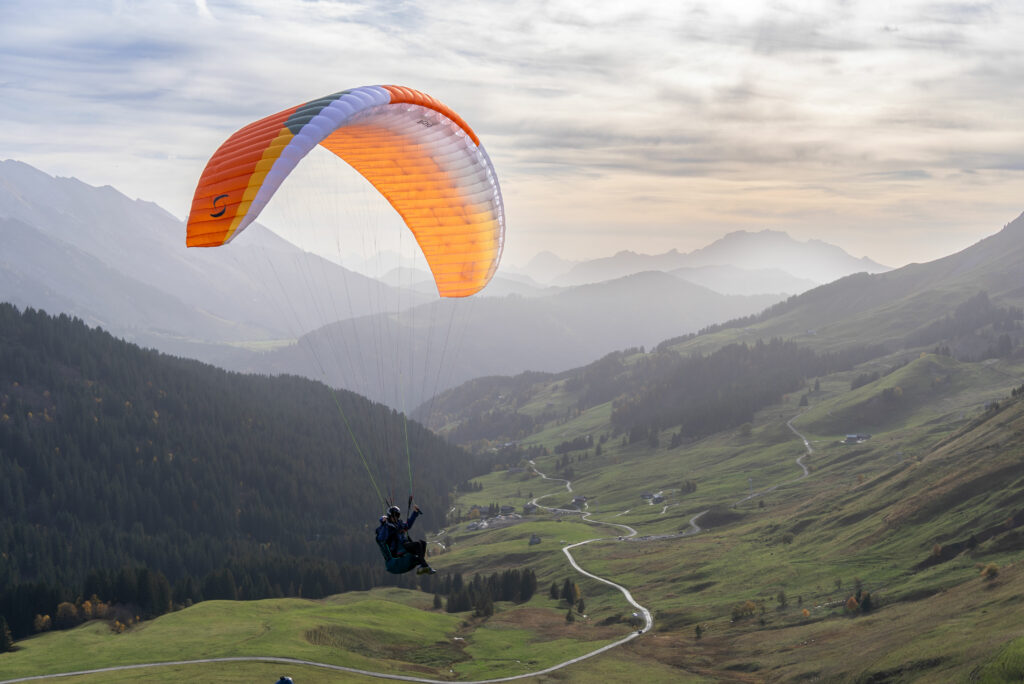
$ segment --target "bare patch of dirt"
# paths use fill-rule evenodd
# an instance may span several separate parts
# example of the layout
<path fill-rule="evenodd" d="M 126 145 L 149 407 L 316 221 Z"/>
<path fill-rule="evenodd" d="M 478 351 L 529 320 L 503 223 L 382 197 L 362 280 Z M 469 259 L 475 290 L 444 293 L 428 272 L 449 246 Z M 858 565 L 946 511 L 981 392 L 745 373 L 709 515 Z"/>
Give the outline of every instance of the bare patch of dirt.
<path fill-rule="evenodd" d="M 523 607 L 500 612 L 487 622 L 492 626 L 504 626 L 528 630 L 537 634 L 538 640 L 544 640 L 562 638 L 571 638 L 585 640 L 597 640 L 606 639 L 610 641 L 627 635 L 629 628 L 627 624 L 602 624 L 603 621 L 590 620 L 577 616 L 576 622 L 568 623 L 565 619 L 565 608 L 551 610 L 541 608 Z"/>

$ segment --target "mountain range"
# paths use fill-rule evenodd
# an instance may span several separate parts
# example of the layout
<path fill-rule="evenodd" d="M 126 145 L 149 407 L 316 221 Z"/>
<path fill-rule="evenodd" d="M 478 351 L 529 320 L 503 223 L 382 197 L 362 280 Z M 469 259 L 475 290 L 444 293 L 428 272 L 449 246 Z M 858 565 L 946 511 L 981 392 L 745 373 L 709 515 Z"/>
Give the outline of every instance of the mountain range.
<path fill-rule="evenodd" d="M 154 204 L 128 198 L 110 187 L 95 188 L 72 178 L 54 178 L 22 162 L 0 162 L 0 234 L 4 238 L 0 256 L 0 299 L 19 305 L 72 314 L 129 340 L 168 352 L 212 361 L 232 345 L 294 337 L 340 318 L 369 314 L 368 303 L 393 310 L 400 305 L 399 293 L 377 281 L 346 270 L 318 256 L 303 252 L 259 225 L 246 232 L 246 239 L 217 250 L 185 249 L 182 221 Z M 292 297 L 291 292 L 307 290 L 310 277 L 322 288 L 352 293 L 327 311 L 316 301 Z M 278 312 L 285 310 L 291 314 L 288 320 Z"/>
<path fill-rule="evenodd" d="M 730 233 L 703 248 L 687 253 L 681 253 L 674 249 L 662 254 L 648 255 L 626 250 L 612 256 L 578 262 L 566 261 L 550 253 L 540 254 L 518 270 L 540 282 L 560 286 L 573 286 L 610 280 L 634 273 L 651 270 L 671 272 L 681 277 L 717 289 L 709 283 L 720 283 L 731 289 L 735 288 L 735 279 L 738 274 L 757 292 L 781 292 L 796 294 L 856 272 L 881 273 L 891 269 L 868 258 L 854 258 L 840 248 L 819 240 L 799 241 L 780 231 L 764 230 L 759 232 L 739 231 Z M 710 279 L 706 283 L 698 282 L 700 278 Z"/>
<path fill-rule="evenodd" d="M 956 308 L 983 292 L 994 303 L 1016 307 L 1024 306 L 1024 230 L 1023 213 L 994 234 L 957 253 L 930 262 L 912 264 L 884 273 L 851 275 L 791 298 L 770 308 L 757 316 L 730 324 L 726 338 L 779 336 L 800 340 L 813 346 L 835 348 L 854 343 L 882 344 L 894 349 L 902 347 L 918 333 L 953 313 Z"/>
<path fill-rule="evenodd" d="M 436 392 L 477 376 L 574 368 L 621 348 L 653 345 L 665 338 L 690 333 L 718 322 L 755 313 L 793 293 L 812 288 L 819 278 L 884 268 L 820 242 L 799 243 L 778 232 L 734 233 L 695 253 L 647 256 L 629 253 L 575 265 L 556 277 L 567 263 L 552 255 L 539 255 L 532 266 L 555 281 L 546 283 L 509 268 L 468 305 L 438 300 L 428 278 L 398 270 L 375 280 L 298 248 L 256 223 L 223 249 L 185 249 L 182 221 L 153 203 L 130 199 L 109 186 L 97 188 L 70 178 L 55 178 L 24 163 L 4 160 L 0 165 L 0 299 L 17 305 L 70 314 L 141 345 L 243 371 L 297 373 L 354 390 L 401 408 L 416 405 Z M 402 387 L 394 381 L 394 367 L 402 359 Z M 781 268 L 781 263 L 800 265 L 802 275 Z"/>
<path fill-rule="evenodd" d="M 651 346 L 680 332 L 694 332 L 720 320 L 759 311 L 780 299 L 776 295 L 726 296 L 660 272 L 643 272 L 608 282 L 560 290 L 543 298 L 514 296 L 468 301 L 439 301 L 410 312 L 344 320 L 303 336 L 298 343 L 251 357 L 251 364 L 237 367 L 241 370 L 294 374 L 320 378 L 399 408 L 411 409 L 440 391 L 477 377 L 535 371 L 554 371 L 575 367 L 621 348 Z"/>
<path fill-rule="evenodd" d="M 1020 322 L 1024 315 L 1024 213 L 995 234 L 955 254 L 937 260 L 874 274 L 856 273 L 771 305 L 762 312 L 706 327 L 701 334 L 667 338 L 657 345 L 656 352 L 685 358 L 697 354 L 710 354 L 734 344 L 758 345 L 767 340 L 787 340 L 821 354 L 836 356 L 856 349 L 856 363 L 886 355 L 905 358 L 941 345 L 948 353 L 968 360 L 1006 355 L 1024 343 Z M 534 395 L 548 396 L 559 382 L 570 381 L 587 388 L 576 392 L 605 401 L 649 384 L 653 379 L 642 372 L 643 364 L 626 362 L 619 353 L 592 364 L 549 375 L 525 374 L 515 377 L 483 378 L 444 393 L 418 413 L 437 430 L 446 427 L 458 433 L 461 425 L 474 424 L 473 436 L 498 442 L 519 439 L 525 414 L 519 408 Z M 480 430 L 483 415 L 493 422 L 494 431 Z M 515 414 L 517 422 L 501 418 Z M 581 406 L 592 400 L 579 398 Z M 594 392 L 593 383 L 603 388 Z M 615 377 L 612 388 L 605 387 Z"/>

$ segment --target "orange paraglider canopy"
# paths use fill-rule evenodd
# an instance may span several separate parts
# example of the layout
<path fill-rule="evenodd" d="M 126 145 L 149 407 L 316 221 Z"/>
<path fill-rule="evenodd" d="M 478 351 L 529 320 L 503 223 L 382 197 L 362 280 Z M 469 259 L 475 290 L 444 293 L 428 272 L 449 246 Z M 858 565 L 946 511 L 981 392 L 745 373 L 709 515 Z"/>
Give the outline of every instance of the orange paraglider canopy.
<path fill-rule="evenodd" d="M 208 162 L 196 188 L 187 226 L 186 244 L 190 247 L 215 247 L 229 242 L 257 217 L 289 173 L 316 144 L 322 145 L 352 166 L 374 186 L 398 212 L 415 237 L 432 272 L 440 296 L 463 297 L 476 293 L 490 281 L 500 260 L 504 237 L 504 212 L 500 189 L 491 161 L 475 133 L 456 113 L 430 96 L 412 89 L 396 86 L 368 86 L 339 92 L 283 111 L 243 127 L 222 144 Z"/>

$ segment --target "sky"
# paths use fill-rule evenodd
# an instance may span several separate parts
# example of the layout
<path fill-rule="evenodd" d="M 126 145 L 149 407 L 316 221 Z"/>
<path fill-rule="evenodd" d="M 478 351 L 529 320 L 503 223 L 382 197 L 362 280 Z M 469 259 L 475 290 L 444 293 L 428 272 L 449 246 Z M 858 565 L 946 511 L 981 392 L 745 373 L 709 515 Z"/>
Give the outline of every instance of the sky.
<path fill-rule="evenodd" d="M 378 84 L 402 84 L 430 94 L 456 110 L 478 134 L 496 167 L 506 206 L 505 262 L 520 266 L 542 250 L 577 261 L 629 250 L 648 254 L 697 249 L 732 231 L 782 230 L 798 240 L 822 240 L 893 267 L 948 255 L 996 232 L 1024 209 L 1024 2 L 785 2 L 658 0 L 375 1 L 293 0 L 2 0 L 0 13 L 0 159 L 20 159 L 50 174 L 113 187 L 184 218 L 206 160 L 231 133 L 253 120 L 345 88 Z M 271 203 L 261 222 L 286 235 L 289 228 Z"/>

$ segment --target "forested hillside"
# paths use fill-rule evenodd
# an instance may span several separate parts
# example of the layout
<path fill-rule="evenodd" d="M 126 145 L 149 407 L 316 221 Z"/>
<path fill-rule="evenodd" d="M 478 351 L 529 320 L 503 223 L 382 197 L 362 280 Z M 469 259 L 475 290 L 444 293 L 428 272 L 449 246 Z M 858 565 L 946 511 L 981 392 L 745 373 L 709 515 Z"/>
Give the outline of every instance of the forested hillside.
<path fill-rule="evenodd" d="M 525 374 L 511 378 L 480 379 L 463 390 L 445 393 L 433 404 L 436 428 L 445 420 L 451 421 L 447 434 L 456 444 L 518 440 L 553 422 L 570 418 L 585 410 L 610 402 L 612 435 L 625 434 L 630 442 L 646 439 L 667 428 L 676 429 L 675 439 L 686 441 L 733 428 L 751 420 L 754 412 L 779 400 L 785 394 L 799 389 L 809 379 L 844 370 L 885 353 L 882 347 L 858 344 L 840 352 L 817 352 L 790 341 L 778 339 L 726 345 L 713 353 L 685 355 L 665 344 L 649 352 L 635 349 L 611 354 L 590 365 L 557 375 Z M 543 403 L 537 399 L 553 387 L 558 396 L 547 396 Z"/>
<path fill-rule="evenodd" d="M 0 615 L 5 615 L 16 638 L 30 632 L 34 614 L 52 613 L 57 603 L 97 594 L 100 600 L 142 605 L 143 614 L 166 611 L 170 600 L 287 595 L 315 596 L 387 582 L 371 532 L 382 507 L 376 490 L 386 497 L 391 487 L 404 507 L 411 476 L 415 497 L 425 510 L 424 526 L 441 524 L 453 486 L 487 467 L 386 407 L 343 391 L 333 397 L 326 386 L 296 377 L 262 377 L 230 373 L 128 344 L 73 318 L 0 305 L 0 557 Z"/>
<path fill-rule="evenodd" d="M 677 441 L 698 438 L 743 424 L 757 411 L 820 376 L 847 369 L 881 356 L 936 351 L 964 362 L 1013 357 L 1024 347 L 1021 259 L 1024 255 L 1024 214 L 996 234 L 956 254 L 925 264 L 914 264 L 881 274 L 858 273 L 771 305 L 760 313 L 710 325 L 699 332 L 666 339 L 648 353 L 642 348 L 613 353 L 586 366 L 556 374 L 522 374 L 513 378 L 481 378 L 445 393 L 420 410 L 426 423 L 443 432 L 455 443 L 483 447 L 524 439 L 590 408 L 609 402 L 611 427 L 614 433 L 627 433 L 631 442 L 671 428 Z"/>

